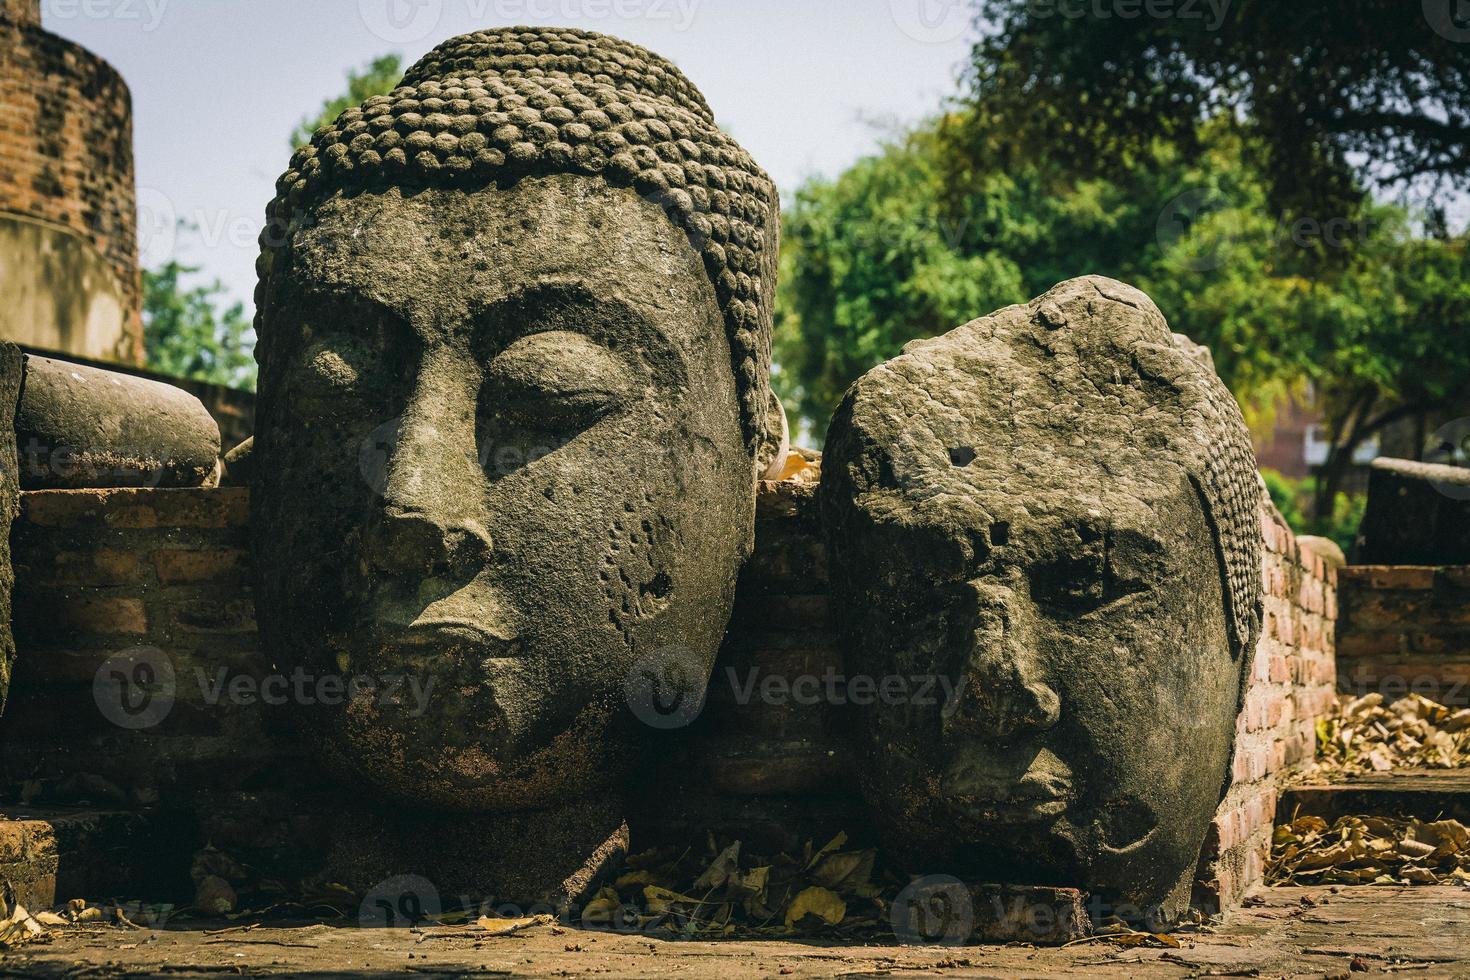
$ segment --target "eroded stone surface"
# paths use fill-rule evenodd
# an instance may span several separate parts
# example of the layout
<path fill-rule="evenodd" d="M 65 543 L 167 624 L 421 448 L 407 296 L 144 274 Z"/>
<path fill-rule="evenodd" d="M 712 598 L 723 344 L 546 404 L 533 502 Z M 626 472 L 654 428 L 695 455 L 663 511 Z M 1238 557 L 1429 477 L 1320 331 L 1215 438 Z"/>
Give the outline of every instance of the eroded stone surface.
<path fill-rule="evenodd" d="M 12 630 L 12 594 L 15 580 L 10 543 L 11 526 L 19 513 L 20 492 L 14 423 L 23 377 L 23 354 L 14 344 L 0 342 L 0 712 L 6 701 L 16 652 Z"/>
<path fill-rule="evenodd" d="M 1079 886 L 1131 913 L 1175 915 L 1184 907 L 1203 838 L 1228 779 L 1243 678 L 1259 627 L 1260 493 L 1250 442 L 1238 410 L 1201 349 L 1173 334 L 1146 295 L 1112 280 L 1089 278 L 1064 283 L 1026 306 L 1013 307 L 907 349 L 857 382 L 839 409 L 829 432 L 821 487 L 840 628 L 846 630 L 852 674 L 935 679 L 928 696 L 877 698 L 854 719 L 864 741 L 863 789 L 892 840 L 919 872 L 1031 884 Z"/>
<path fill-rule="evenodd" d="M 220 445 L 219 426 L 196 397 L 172 385 L 79 364 L 27 354 L 25 384 L 14 426 L 18 437 L 21 486 L 27 490 L 147 487 L 199 487 L 216 476 Z"/>
<path fill-rule="evenodd" d="M 347 113 L 313 142 L 271 213 L 289 216 L 286 247 L 269 247 L 262 268 L 259 409 L 252 502 L 262 641 L 279 664 L 343 678 L 406 677 L 404 704 L 363 696 L 309 712 L 330 764 L 389 800 L 480 813 L 560 807 L 617 794 L 643 739 L 657 734 L 660 686 L 674 670 L 701 689 L 728 621 L 737 571 L 753 540 L 755 453 L 764 439 L 776 198 L 762 174 L 710 121 L 701 97 L 661 58 L 599 35 L 523 30 L 451 40 L 410 71 L 406 88 Z M 590 150 L 616 137 L 633 158 L 664 154 L 658 181 L 634 177 Z M 600 813 L 583 835 L 590 850 L 531 878 L 566 877 L 609 838 Z M 492 147 L 508 127 L 534 141 L 558 133 L 572 144 L 514 141 L 504 153 Z M 404 150 L 426 140 L 431 147 L 397 167 Z"/>

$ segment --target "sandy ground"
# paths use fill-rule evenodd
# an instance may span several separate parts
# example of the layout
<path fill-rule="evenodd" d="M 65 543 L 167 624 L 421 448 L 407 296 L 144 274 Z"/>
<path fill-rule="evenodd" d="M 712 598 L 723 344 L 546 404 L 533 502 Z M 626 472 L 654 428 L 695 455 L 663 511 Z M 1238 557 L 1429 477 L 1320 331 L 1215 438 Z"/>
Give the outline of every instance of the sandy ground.
<path fill-rule="evenodd" d="M 72 933 L 61 931 L 0 958 L 0 976 L 96 978 L 147 976 L 195 977 L 248 976 L 350 977 L 393 975 L 539 977 L 586 975 L 683 978 L 766 977 L 1203 977 L 1207 976 L 1342 977 L 1401 975 L 1407 978 L 1470 977 L 1470 890 L 1446 887 L 1346 887 L 1337 889 L 1278 888 L 1264 891 L 1212 932 L 1186 937 L 1179 949 L 1123 948 L 1096 940 L 1053 950 L 1021 946 L 949 948 L 850 946 L 774 941 L 677 941 L 546 927 L 510 937 L 482 938 L 455 926 L 423 931 L 382 930 L 318 924 L 296 928 L 262 926 L 218 933 L 229 924 L 146 931 L 112 927 Z"/>

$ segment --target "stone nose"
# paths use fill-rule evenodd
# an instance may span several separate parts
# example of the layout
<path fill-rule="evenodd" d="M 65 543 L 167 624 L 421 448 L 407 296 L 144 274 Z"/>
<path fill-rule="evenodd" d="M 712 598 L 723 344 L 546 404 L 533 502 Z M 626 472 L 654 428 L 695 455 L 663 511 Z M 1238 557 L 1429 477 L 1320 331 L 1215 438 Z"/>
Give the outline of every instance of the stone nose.
<path fill-rule="evenodd" d="M 378 571 L 402 574 L 461 569 L 487 560 L 494 546 L 486 515 L 488 486 L 476 452 L 476 426 L 472 393 L 458 391 L 458 386 L 424 383 L 399 421 L 393 438 L 388 442 L 378 509 L 367 531 L 367 562 Z"/>
<path fill-rule="evenodd" d="M 1044 679 L 1034 639 L 1030 606 L 1011 589 L 988 583 L 978 583 L 975 587 L 979 602 L 968 651 L 960 677 L 961 689 L 956 710 L 946 722 L 947 729 L 1007 742 L 1044 732 L 1057 724 L 1061 716 L 1061 697 Z"/>
<path fill-rule="evenodd" d="M 440 570 L 458 570 L 483 564 L 493 551 L 493 539 L 480 523 L 470 518 L 442 518 L 389 503 L 381 510 L 369 533 L 368 561 L 375 570 L 392 574 L 430 573 Z"/>

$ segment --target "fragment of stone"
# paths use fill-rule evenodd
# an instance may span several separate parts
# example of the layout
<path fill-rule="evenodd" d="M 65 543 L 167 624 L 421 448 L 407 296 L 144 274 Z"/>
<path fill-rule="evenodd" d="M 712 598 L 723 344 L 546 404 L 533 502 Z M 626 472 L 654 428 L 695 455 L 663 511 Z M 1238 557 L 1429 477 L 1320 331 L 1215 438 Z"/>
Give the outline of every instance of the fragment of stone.
<path fill-rule="evenodd" d="M 24 356 L 15 344 L 0 342 L 0 712 L 4 708 L 16 653 L 12 630 L 12 596 L 15 580 L 10 544 L 10 529 L 19 512 L 18 462 L 14 434 L 14 421 L 23 381 Z"/>
<path fill-rule="evenodd" d="M 1470 468 L 1392 458 L 1378 458 L 1370 464 L 1367 504 L 1354 555 L 1355 564 L 1392 565 L 1470 565 Z"/>
<path fill-rule="evenodd" d="M 961 946 L 976 941 L 989 944 L 1021 943 L 1039 946 L 1063 945 L 1091 936 L 1094 926 L 1087 908 L 1087 896 L 1076 889 L 1009 885 L 965 884 L 953 878 L 939 876 L 917 879 L 901 891 L 894 903 L 891 917 L 895 935 L 901 944 L 914 946 L 939 945 Z"/>
<path fill-rule="evenodd" d="M 1329 568 L 1340 569 L 1347 564 L 1346 557 L 1340 545 L 1335 541 L 1329 538 L 1318 536 L 1304 536 L 1297 537 L 1297 542 L 1300 547 L 1322 558 Z"/>
<path fill-rule="evenodd" d="M 18 445 L 21 488 L 28 490 L 136 487 L 194 487 L 206 485 L 216 477 L 220 447 L 219 426 L 197 398 L 182 389 L 156 381 L 36 355 L 25 355 L 25 381 L 15 422 Z"/>
<path fill-rule="evenodd" d="M 248 487 L 253 479 L 254 441 L 253 436 L 244 440 L 225 453 L 222 459 L 223 467 L 221 478 L 221 486 Z"/>
<path fill-rule="evenodd" d="M 1007 308 L 931 340 L 917 342 L 855 383 L 831 421 L 820 486 L 836 614 L 852 674 L 872 677 L 882 695 L 851 711 L 861 752 L 860 785 L 900 862 L 917 874 L 1085 890 L 1108 912 L 1156 926 L 1174 921 L 1186 910 L 1203 840 L 1230 778 L 1236 721 L 1260 621 L 1261 493 L 1249 436 L 1237 407 L 1202 349 L 1172 332 L 1148 296 L 1121 283 L 1093 276 L 1064 283 L 1027 305 Z"/>

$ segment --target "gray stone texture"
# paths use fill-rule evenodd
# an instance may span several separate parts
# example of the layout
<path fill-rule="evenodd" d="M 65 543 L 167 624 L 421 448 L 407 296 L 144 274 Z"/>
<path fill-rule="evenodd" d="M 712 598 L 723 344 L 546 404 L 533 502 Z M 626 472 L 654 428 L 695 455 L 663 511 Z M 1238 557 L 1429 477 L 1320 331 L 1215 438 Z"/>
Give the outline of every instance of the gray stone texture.
<path fill-rule="evenodd" d="M 929 697 L 882 698 L 856 712 L 863 790 L 894 847 L 914 872 L 1016 884 L 1080 887 L 1131 916 L 1169 922 L 1185 907 L 1205 832 L 1228 782 L 1243 680 L 1260 625 L 1260 487 L 1247 430 L 1204 350 L 1174 334 L 1148 297 L 1121 283 L 1092 276 L 1064 283 L 1028 305 L 1008 308 L 932 340 L 916 342 L 854 384 L 830 425 L 820 492 L 831 553 L 834 601 L 853 676 L 935 678 Z"/>
<path fill-rule="evenodd" d="M 702 692 L 729 617 L 737 571 L 753 545 L 755 453 L 764 445 L 777 201 L 767 178 L 714 124 L 701 97 L 668 62 L 623 42 L 581 32 L 521 29 L 449 40 L 410 71 L 402 89 L 347 112 L 297 157 L 271 210 L 261 269 L 258 426 L 252 458 L 252 517 L 262 643 L 279 665 L 344 678 L 403 676 L 423 694 L 397 705 L 362 696 L 304 713 L 330 767 L 384 803 L 481 814 L 537 812 L 568 846 L 526 856 L 524 867 L 474 872 L 480 890 L 507 898 L 546 896 L 527 883 L 580 881 L 609 841 L 606 811 L 620 812 L 623 779 L 660 728 L 669 694 Z"/>
<path fill-rule="evenodd" d="M 80 364 L 26 354 L 26 380 L 15 421 L 22 488 L 27 490 L 138 487 L 195 487 L 205 485 L 216 476 L 220 446 L 219 426 L 196 397 L 172 385 Z"/>
<path fill-rule="evenodd" d="M 15 344 L 0 342 L 0 712 L 5 706 L 16 653 L 12 630 L 12 596 L 15 580 L 10 544 L 11 525 L 19 514 L 19 495 L 18 464 L 14 434 L 14 420 L 23 382 L 24 356 Z"/>

